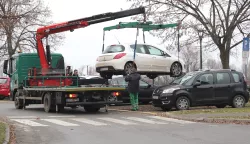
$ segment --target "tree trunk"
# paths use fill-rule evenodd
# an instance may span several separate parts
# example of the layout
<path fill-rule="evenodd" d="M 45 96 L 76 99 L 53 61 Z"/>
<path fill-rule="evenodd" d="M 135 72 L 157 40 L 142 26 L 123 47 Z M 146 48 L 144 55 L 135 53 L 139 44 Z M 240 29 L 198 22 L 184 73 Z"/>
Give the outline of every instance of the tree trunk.
<path fill-rule="evenodd" d="M 230 69 L 229 63 L 230 53 L 228 50 L 221 49 L 220 52 L 220 57 L 223 70 L 224 69 Z"/>
<path fill-rule="evenodd" d="M 10 57 L 16 52 L 13 51 L 12 42 L 12 37 L 11 33 L 8 33 L 7 36 L 7 46 L 9 57 Z"/>

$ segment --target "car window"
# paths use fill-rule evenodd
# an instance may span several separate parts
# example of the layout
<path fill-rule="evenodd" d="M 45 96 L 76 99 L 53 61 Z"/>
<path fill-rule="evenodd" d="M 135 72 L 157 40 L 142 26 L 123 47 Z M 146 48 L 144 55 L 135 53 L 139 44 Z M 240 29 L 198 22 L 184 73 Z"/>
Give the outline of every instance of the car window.
<path fill-rule="evenodd" d="M 147 86 L 149 85 L 145 82 L 141 80 L 140 81 L 140 86 Z"/>
<path fill-rule="evenodd" d="M 148 49 L 150 54 L 152 55 L 163 56 L 163 51 L 160 50 L 152 46 L 147 46 L 147 50 Z"/>
<path fill-rule="evenodd" d="M 0 80 L 0 84 L 5 84 L 7 81 L 7 79 L 5 79 L 1 78 Z"/>
<path fill-rule="evenodd" d="M 202 85 L 207 84 L 213 84 L 214 82 L 213 78 L 213 74 L 203 74 L 196 80 L 199 81 L 200 81 Z"/>
<path fill-rule="evenodd" d="M 117 78 L 117 81 L 118 85 L 123 86 L 127 86 L 127 82 L 123 79 L 125 78 Z"/>
<path fill-rule="evenodd" d="M 116 79 L 112 79 L 110 82 L 112 86 L 113 85 L 114 87 L 114 85 L 118 85 L 118 83 Z"/>
<path fill-rule="evenodd" d="M 123 52 L 125 49 L 125 47 L 121 45 L 110 45 L 112 46 L 108 46 L 103 52 L 103 54 L 108 53 L 112 53 Z"/>
<path fill-rule="evenodd" d="M 240 82 L 240 78 L 239 74 L 235 73 L 232 73 L 234 81 L 234 82 L 239 83 Z"/>
<path fill-rule="evenodd" d="M 146 53 L 145 49 L 143 45 L 137 45 L 136 48 L 136 53 L 139 53 L 146 54 Z M 133 50 L 134 52 L 135 46 L 136 45 L 130 45 L 130 46 Z"/>
<path fill-rule="evenodd" d="M 226 84 L 230 83 L 230 77 L 228 73 L 224 72 L 225 73 L 217 73 L 216 76 L 217 80 L 217 84 Z"/>

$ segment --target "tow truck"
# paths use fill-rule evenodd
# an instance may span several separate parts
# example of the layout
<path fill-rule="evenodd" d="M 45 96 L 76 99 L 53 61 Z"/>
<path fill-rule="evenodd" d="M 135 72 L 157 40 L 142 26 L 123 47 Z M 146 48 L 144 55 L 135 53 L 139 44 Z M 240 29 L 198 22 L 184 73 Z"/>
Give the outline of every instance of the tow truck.
<path fill-rule="evenodd" d="M 124 87 L 111 87 L 108 83 L 108 79 L 81 79 L 77 76 L 70 76 L 71 67 L 67 66 L 65 69 L 64 58 L 61 54 L 50 52 L 50 47 L 48 43 L 48 36 L 52 34 L 68 31 L 73 32 L 75 29 L 84 28 L 90 25 L 113 20 L 134 15 L 143 14 L 145 17 L 145 7 L 140 7 L 138 8 L 115 12 L 104 13 L 80 19 L 50 25 L 38 28 L 36 32 L 37 53 L 19 53 L 15 54 L 10 58 L 4 61 L 3 72 L 11 78 L 10 100 L 15 101 L 15 109 L 25 109 L 27 105 L 36 104 L 44 104 L 44 112 L 58 112 L 63 111 L 65 107 L 69 107 L 74 108 L 81 105 L 88 112 L 96 112 L 105 107 L 106 113 L 108 104 L 121 103 L 123 101 L 113 102 L 108 101 L 108 97 L 113 93 L 117 96 L 120 90 L 124 90 Z M 45 49 L 42 42 L 45 37 L 46 47 Z"/>

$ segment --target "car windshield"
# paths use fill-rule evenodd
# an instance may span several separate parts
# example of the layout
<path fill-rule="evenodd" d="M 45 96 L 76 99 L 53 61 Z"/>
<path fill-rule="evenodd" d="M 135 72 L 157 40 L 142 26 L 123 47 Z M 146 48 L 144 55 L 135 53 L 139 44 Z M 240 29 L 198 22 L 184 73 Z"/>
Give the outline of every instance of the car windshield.
<path fill-rule="evenodd" d="M 125 49 L 125 47 L 121 45 L 111 45 L 107 47 L 103 52 L 103 54 L 108 53 L 112 53 L 123 52 Z"/>
<path fill-rule="evenodd" d="M 183 84 L 192 78 L 193 76 L 197 74 L 197 72 L 190 72 L 186 74 L 179 77 L 170 83 L 171 84 L 177 84 L 182 85 Z"/>
<path fill-rule="evenodd" d="M 5 79 L 1 78 L 0 80 L 0 84 L 5 84 L 7 81 L 7 79 Z"/>

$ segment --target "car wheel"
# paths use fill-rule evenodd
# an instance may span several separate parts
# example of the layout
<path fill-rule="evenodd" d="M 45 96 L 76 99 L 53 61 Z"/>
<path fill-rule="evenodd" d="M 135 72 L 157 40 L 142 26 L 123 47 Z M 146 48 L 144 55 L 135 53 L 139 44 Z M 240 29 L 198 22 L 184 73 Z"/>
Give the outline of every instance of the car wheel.
<path fill-rule="evenodd" d="M 112 95 L 109 95 L 108 100 L 108 101 L 115 102 L 117 101 L 117 97 Z"/>
<path fill-rule="evenodd" d="M 130 74 L 133 69 L 137 69 L 135 64 L 133 62 L 130 62 L 126 63 L 124 67 L 124 71 L 126 75 Z"/>
<path fill-rule="evenodd" d="M 15 95 L 15 108 L 18 109 L 22 109 L 23 107 L 23 100 L 20 100 L 19 97 L 19 92 L 16 92 Z"/>
<path fill-rule="evenodd" d="M 241 95 L 237 95 L 233 98 L 232 107 L 235 108 L 240 108 L 245 107 L 245 102 L 246 104 L 245 98 Z"/>
<path fill-rule="evenodd" d="M 0 96 L 0 100 L 4 100 L 5 98 L 6 97 Z"/>
<path fill-rule="evenodd" d="M 188 110 L 190 106 L 190 101 L 187 97 L 183 96 L 179 97 L 176 101 L 176 109 L 179 110 Z"/>
<path fill-rule="evenodd" d="M 171 66 L 170 71 L 170 75 L 173 77 L 178 77 L 182 75 L 182 65 L 178 62 L 174 62 Z"/>

